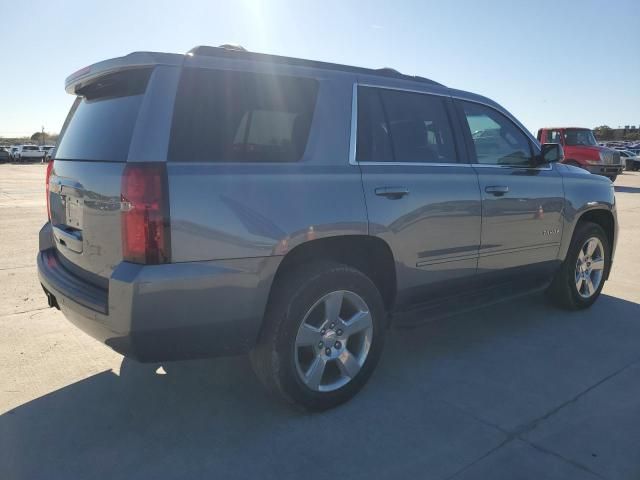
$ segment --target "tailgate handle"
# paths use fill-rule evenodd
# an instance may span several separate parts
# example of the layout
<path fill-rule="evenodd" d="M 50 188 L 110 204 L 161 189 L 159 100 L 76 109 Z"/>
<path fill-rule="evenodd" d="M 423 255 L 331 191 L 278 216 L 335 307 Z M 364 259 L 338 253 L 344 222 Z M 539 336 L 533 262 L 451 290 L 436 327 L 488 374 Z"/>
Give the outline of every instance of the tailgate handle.
<path fill-rule="evenodd" d="M 76 253 L 82 253 L 83 249 L 82 235 L 81 235 L 80 231 L 66 231 L 58 227 L 54 226 L 52 228 L 54 237 L 57 243 Z"/>

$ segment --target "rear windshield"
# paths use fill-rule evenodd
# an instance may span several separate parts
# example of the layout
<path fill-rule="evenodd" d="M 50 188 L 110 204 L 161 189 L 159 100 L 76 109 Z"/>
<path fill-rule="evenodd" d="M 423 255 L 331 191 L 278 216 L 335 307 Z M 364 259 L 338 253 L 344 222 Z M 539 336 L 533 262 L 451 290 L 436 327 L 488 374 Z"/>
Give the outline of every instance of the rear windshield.
<path fill-rule="evenodd" d="M 305 150 L 317 94 L 317 81 L 313 79 L 241 72 L 221 71 L 186 68 L 182 74 L 177 95 L 168 157 L 170 161 L 212 162 L 294 162 L 301 158 Z"/>
<path fill-rule="evenodd" d="M 81 89 L 68 115 L 56 153 L 56 159 L 71 160 L 106 161 L 126 161 L 135 124 L 151 70 L 145 69 L 120 72 L 102 77 Z"/>
<path fill-rule="evenodd" d="M 35 146 L 24 146 L 23 149 L 25 151 L 35 151 L 39 150 L 39 147 Z"/>

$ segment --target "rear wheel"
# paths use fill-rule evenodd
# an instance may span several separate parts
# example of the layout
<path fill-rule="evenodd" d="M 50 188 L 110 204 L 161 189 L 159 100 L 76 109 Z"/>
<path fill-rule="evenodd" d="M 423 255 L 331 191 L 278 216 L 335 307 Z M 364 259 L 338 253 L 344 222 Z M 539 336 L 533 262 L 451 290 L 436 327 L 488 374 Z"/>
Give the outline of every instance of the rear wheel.
<path fill-rule="evenodd" d="M 616 178 L 617 180 L 617 175 L 609 175 L 608 178 L 612 181 L 610 182 L 615 182 Z"/>
<path fill-rule="evenodd" d="M 265 319 L 265 326 L 258 345 L 251 355 L 254 371 L 267 388 L 285 400 L 307 410 L 324 410 L 338 405 L 350 399 L 362 388 L 374 370 L 382 351 L 386 327 L 384 306 L 379 292 L 371 280 L 361 272 L 346 265 L 326 262 L 317 262 L 287 273 L 274 288 Z"/>
<path fill-rule="evenodd" d="M 604 231 L 599 225 L 589 222 L 584 222 L 577 225 L 567 256 L 548 291 L 549 296 L 557 305 L 570 309 L 582 309 L 591 306 L 599 296 L 604 285 L 606 273 L 610 265 L 610 248 L 608 239 Z"/>

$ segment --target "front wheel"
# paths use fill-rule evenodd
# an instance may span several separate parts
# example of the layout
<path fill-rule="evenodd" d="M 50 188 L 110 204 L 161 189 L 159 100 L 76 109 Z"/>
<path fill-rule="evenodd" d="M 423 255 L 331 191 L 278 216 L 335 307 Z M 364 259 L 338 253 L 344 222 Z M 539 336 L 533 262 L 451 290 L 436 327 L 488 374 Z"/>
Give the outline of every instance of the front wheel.
<path fill-rule="evenodd" d="M 592 305 L 599 296 L 604 285 L 606 274 L 610 267 L 610 248 L 609 241 L 605 232 L 599 225 L 589 222 L 578 223 L 574 234 L 566 258 L 556 276 L 548 291 L 550 297 L 557 305 L 573 310 L 586 308 Z"/>
<path fill-rule="evenodd" d="M 257 375 L 267 388 L 285 400 L 306 410 L 319 411 L 334 407 L 350 399 L 362 388 L 372 373 L 381 355 L 386 327 L 386 315 L 381 295 L 372 281 L 360 271 L 345 265 L 326 262 L 316 262 L 286 273 L 274 287 L 265 318 L 265 325 L 258 345 L 251 354 L 252 364 Z"/>
<path fill-rule="evenodd" d="M 609 175 L 608 178 L 612 181 L 610 182 L 615 182 L 616 178 L 617 180 L 617 175 Z"/>

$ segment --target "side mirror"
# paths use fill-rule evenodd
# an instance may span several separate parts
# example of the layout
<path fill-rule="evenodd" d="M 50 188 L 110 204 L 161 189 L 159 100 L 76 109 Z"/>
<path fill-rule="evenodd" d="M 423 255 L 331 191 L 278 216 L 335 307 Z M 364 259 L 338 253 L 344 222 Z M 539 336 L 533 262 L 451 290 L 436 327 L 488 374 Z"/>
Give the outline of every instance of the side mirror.
<path fill-rule="evenodd" d="M 540 163 L 547 163 L 562 162 L 564 159 L 564 151 L 561 145 L 556 143 L 546 143 L 542 145 L 540 157 Z"/>

